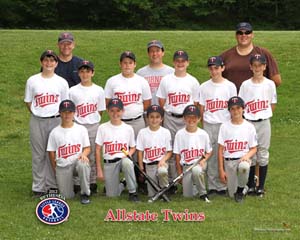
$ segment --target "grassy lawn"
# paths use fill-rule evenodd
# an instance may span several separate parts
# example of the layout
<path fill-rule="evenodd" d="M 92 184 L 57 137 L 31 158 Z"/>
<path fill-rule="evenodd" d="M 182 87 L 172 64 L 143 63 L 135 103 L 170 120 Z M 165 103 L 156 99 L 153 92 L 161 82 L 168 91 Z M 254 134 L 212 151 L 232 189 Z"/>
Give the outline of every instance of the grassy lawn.
<path fill-rule="evenodd" d="M 46 49 L 57 49 L 56 44 L 59 31 L 0 30 L 0 69 L 1 73 L 0 88 L 0 99 L 1 103 L 0 120 L 1 127 L 0 140 L 1 145 L 0 154 L 0 239 L 142 239 L 190 239 L 194 238 L 217 239 L 300 239 L 300 197 L 299 193 L 300 171 L 299 162 L 300 150 L 300 93 L 299 74 L 300 50 L 299 46 L 300 32 L 255 32 L 255 44 L 268 48 L 277 59 L 284 83 L 278 88 L 278 104 L 272 122 L 272 138 L 270 164 L 266 186 L 267 192 L 265 198 L 247 197 L 244 203 L 240 205 L 227 198 L 215 197 L 209 205 L 197 199 L 183 199 L 178 193 L 170 203 L 157 202 L 149 205 L 145 196 L 141 196 L 143 201 L 137 205 L 127 201 L 127 192 L 119 198 L 108 199 L 100 192 L 91 198 L 93 203 L 85 207 L 81 205 L 78 198 L 68 201 L 71 211 L 69 220 L 61 225 L 49 226 L 42 223 L 35 217 L 35 208 L 38 200 L 31 198 L 31 155 L 29 141 L 29 115 L 23 102 L 25 84 L 28 77 L 38 72 L 40 54 Z M 234 31 L 167 31 L 163 32 L 143 31 L 73 31 L 77 44 L 75 54 L 94 62 L 96 68 L 95 83 L 104 87 L 106 79 L 119 72 L 118 62 L 121 51 L 131 50 L 137 55 L 137 69 L 147 64 L 146 45 L 149 40 L 160 39 L 164 43 L 166 51 L 165 62 L 171 65 L 173 52 L 182 48 L 189 53 L 191 61 L 189 71 L 193 75 L 202 83 L 209 78 L 206 63 L 208 56 L 216 55 L 235 44 Z M 156 222 L 105 222 L 104 219 L 109 209 L 121 209 L 142 212 L 147 210 L 158 213 L 159 217 Z M 204 212 L 206 219 L 202 222 L 193 222 L 163 221 L 163 209 L 170 209 L 174 212 L 182 212 L 187 209 L 191 212 Z"/>

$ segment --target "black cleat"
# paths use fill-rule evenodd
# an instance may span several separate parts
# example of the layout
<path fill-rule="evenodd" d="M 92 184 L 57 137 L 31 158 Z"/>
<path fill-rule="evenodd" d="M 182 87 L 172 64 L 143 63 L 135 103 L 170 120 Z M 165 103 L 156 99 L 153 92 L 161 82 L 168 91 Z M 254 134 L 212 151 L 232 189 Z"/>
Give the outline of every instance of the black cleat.
<path fill-rule="evenodd" d="M 136 192 L 134 193 L 129 193 L 129 201 L 136 202 L 140 202 L 139 198 L 137 193 Z"/>
<path fill-rule="evenodd" d="M 203 194 L 205 195 L 201 195 L 200 198 L 202 200 L 207 203 L 208 203 L 212 202 L 210 201 L 207 194 Z"/>
<path fill-rule="evenodd" d="M 89 204 L 91 202 L 88 195 L 84 194 L 81 195 L 81 200 L 80 200 L 82 204 Z"/>
<path fill-rule="evenodd" d="M 243 202 L 244 195 L 245 194 L 241 193 L 236 192 L 234 195 L 234 198 L 236 202 L 241 203 Z"/>
<path fill-rule="evenodd" d="M 256 193 L 258 197 L 263 198 L 265 193 L 263 189 L 258 189 Z"/>

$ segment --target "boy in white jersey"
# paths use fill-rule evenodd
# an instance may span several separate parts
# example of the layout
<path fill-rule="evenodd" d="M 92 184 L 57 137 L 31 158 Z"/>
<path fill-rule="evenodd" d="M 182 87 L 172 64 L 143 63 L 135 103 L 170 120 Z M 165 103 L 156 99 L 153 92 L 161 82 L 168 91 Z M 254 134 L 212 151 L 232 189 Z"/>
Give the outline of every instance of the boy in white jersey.
<path fill-rule="evenodd" d="M 174 68 L 171 67 L 163 63 L 163 59 L 165 52 L 164 46 L 163 45 L 161 41 L 157 40 L 151 40 L 147 45 L 147 49 L 149 60 L 149 64 L 141 68 L 137 71 L 137 74 L 143 77 L 148 81 L 150 88 L 152 96 L 152 104 L 158 104 L 158 100 L 156 96 L 157 90 L 161 81 L 162 77 L 166 76 L 166 75 L 174 73 Z"/>
<path fill-rule="evenodd" d="M 165 115 L 163 126 L 170 130 L 172 139 L 174 142 L 175 133 L 180 129 L 184 128 L 185 124 L 183 118 L 183 112 L 186 106 L 193 104 L 197 105 L 199 100 L 198 99 L 198 92 L 199 84 L 198 80 L 194 77 L 187 73 L 187 69 L 189 65 L 189 58 L 187 52 L 179 50 L 174 53 L 173 58 L 173 62 L 175 70 L 174 74 L 170 74 L 162 78 L 162 80 L 160 84 L 157 92 L 157 96 L 159 100 L 159 105 L 164 108 L 166 114 Z M 169 160 L 169 176 L 170 180 L 175 178 L 177 175 L 175 160 L 173 157 Z"/>
<path fill-rule="evenodd" d="M 133 128 L 121 120 L 124 110 L 124 106 L 122 102 L 119 98 L 113 98 L 108 101 L 107 110 L 110 120 L 107 122 L 100 125 L 97 132 L 96 141 L 96 160 L 97 176 L 99 180 L 105 180 L 106 196 L 112 197 L 119 196 L 124 187 L 122 183 L 119 180 L 119 176 L 121 169 L 124 174 L 129 194 L 129 201 L 138 202 L 139 200 L 136 189 L 137 186 L 133 162 L 128 158 L 125 155 L 121 150 L 125 149 L 131 157 L 135 151 L 135 140 Z M 102 157 L 104 164 L 104 173 L 102 170 L 101 161 Z"/>
<path fill-rule="evenodd" d="M 210 202 L 208 198 L 205 183 L 205 178 L 204 176 L 207 164 L 207 160 L 211 157 L 212 151 L 208 134 L 197 126 L 200 121 L 200 112 L 196 105 L 188 105 L 184 110 L 183 114 L 184 116 L 185 128 L 179 130 L 176 134 L 174 142 L 174 146 L 173 151 L 175 155 L 177 171 L 179 175 L 187 168 L 200 158 L 203 158 L 192 170 L 185 175 L 182 181 L 183 187 L 183 196 L 188 197 L 193 197 L 193 185 L 195 184 L 200 195 L 200 199 L 206 202 Z"/>
<path fill-rule="evenodd" d="M 60 122 L 59 115 L 59 105 L 61 101 L 68 98 L 69 88 L 66 80 L 55 74 L 54 71 L 58 63 L 58 56 L 51 50 L 45 50 L 40 57 L 41 67 L 42 67 L 41 72 L 30 77 L 27 81 L 26 85 L 24 101 L 31 115 L 30 124 L 30 139 L 32 155 L 32 192 L 35 197 L 39 197 L 45 194 L 51 188 L 55 188 L 57 187 L 54 173 L 52 169 L 50 161 L 46 152 L 46 148 L 49 134 L 53 128 L 57 126 Z"/>
<path fill-rule="evenodd" d="M 207 65 L 211 77 L 212 78 L 202 84 L 199 89 L 199 99 L 201 119 L 203 128 L 209 135 L 211 144 L 213 149 L 213 153 L 210 159 L 207 164 L 207 176 L 208 194 L 211 195 L 215 194 L 222 195 L 226 195 L 226 185 L 220 182 L 217 153 L 218 145 L 218 137 L 220 125 L 225 122 L 230 120 L 230 114 L 227 108 L 228 99 L 232 97 L 237 95 L 237 91 L 235 85 L 227 79 L 223 78 L 222 73 L 225 68 L 222 58 L 218 56 L 213 56 L 208 59 Z"/>
<path fill-rule="evenodd" d="M 231 120 L 221 125 L 218 138 L 219 149 L 218 150 L 219 172 L 221 182 L 227 185 L 228 193 L 230 197 L 234 197 L 236 202 L 242 202 L 244 197 L 243 190 L 247 183 L 251 164 L 251 157 L 257 152 L 257 137 L 255 129 L 253 125 L 243 118 L 243 112 L 245 105 L 243 99 L 237 96 L 234 96 L 228 100 L 228 109 L 231 115 Z"/>
<path fill-rule="evenodd" d="M 264 187 L 269 161 L 269 151 L 271 136 L 271 129 L 270 118 L 272 117 L 277 101 L 276 87 L 273 81 L 264 77 L 263 73 L 266 68 L 266 57 L 263 55 L 257 54 L 250 57 L 250 68 L 253 73 L 253 77 L 243 82 L 240 89 L 239 96 L 243 98 L 245 102 L 245 108 L 244 117 L 253 124 L 256 130 L 258 138 L 258 150 L 256 155 L 254 156 L 250 170 L 248 185 L 249 189 L 247 193 L 251 194 L 255 193 L 255 187 L 254 179 L 255 169 L 255 164 L 258 163 L 259 167 L 259 183 L 256 192 L 257 196 L 264 197 Z"/>
<path fill-rule="evenodd" d="M 91 172 L 90 177 L 90 188 L 92 193 L 97 193 L 97 178 L 95 158 L 95 140 L 97 132 L 98 127 L 101 120 L 102 113 L 105 109 L 105 97 L 103 88 L 93 83 L 92 79 L 95 73 L 94 69 L 94 65 L 91 61 L 81 60 L 78 66 L 78 73 L 82 83 L 76 85 L 71 88 L 69 93 L 70 99 L 75 103 L 76 109 L 75 119 L 76 123 L 80 124 L 86 127 L 89 134 L 89 138 L 91 146 L 91 152 L 88 157 L 90 161 Z M 78 187 L 78 183 L 75 182 L 75 192 L 79 190 Z"/>
<path fill-rule="evenodd" d="M 153 179 L 157 181 L 161 188 L 168 186 L 168 167 L 167 160 L 172 156 L 171 135 L 168 129 L 161 126 L 162 120 L 163 122 L 164 110 L 158 105 L 152 105 L 148 107 L 146 116 L 149 126 L 145 128 L 140 130 L 137 139 L 138 161 L 141 170 L 145 170 L 146 173 Z M 147 182 L 148 192 L 148 196 L 151 197 L 156 193 L 154 189 Z"/>
<path fill-rule="evenodd" d="M 74 173 L 78 174 L 81 190 L 81 203 L 86 204 L 90 203 L 89 197 L 90 193 L 89 181 L 90 179 L 90 168 L 88 156 L 90 153 L 90 144 L 87 129 L 83 126 L 74 123 L 75 105 L 71 100 L 65 100 L 60 103 L 59 110 L 61 117 L 61 124 L 52 130 L 49 137 L 47 149 L 54 172 L 55 170 L 58 187 L 61 194 L 67 198 L 73 198 L 75 194 L 74 191 L 74 183 L 73 181 Z"/>

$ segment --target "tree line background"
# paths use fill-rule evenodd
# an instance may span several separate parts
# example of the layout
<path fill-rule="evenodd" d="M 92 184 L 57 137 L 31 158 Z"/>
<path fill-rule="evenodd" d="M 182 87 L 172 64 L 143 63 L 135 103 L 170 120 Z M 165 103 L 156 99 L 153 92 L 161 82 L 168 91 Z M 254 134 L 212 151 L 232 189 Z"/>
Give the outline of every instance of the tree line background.
<path fill-rule="evenodd" d="M 290 30 L 296 30 L 300 29 L 300 13 L 299 15 L 300 4 L 300 0 L 186 0 L 13 0 L 0 0 L 0 28 L 63 29 L 61 28 L 82 29 L 143 29 L 147 30 L 164 29 L 174 29 L 203 30 L 212 29 L 216 30 L 229 29 L 233 29 L 237 22 L 244 21 L 248 21 L 255 25 L 255 29 Z"/>

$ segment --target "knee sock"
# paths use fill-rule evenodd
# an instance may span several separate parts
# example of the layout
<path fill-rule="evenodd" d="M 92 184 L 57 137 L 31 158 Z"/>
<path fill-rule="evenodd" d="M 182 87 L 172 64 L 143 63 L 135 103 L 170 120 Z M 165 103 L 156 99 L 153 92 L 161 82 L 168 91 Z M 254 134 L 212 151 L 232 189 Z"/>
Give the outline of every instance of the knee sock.
<path fill-rule="evenodd" d="M 264 186 L 267 174 L 268 165 L 264 166 L 259 166 L 259 186 L 258 188 L 262 190 L 264 190 Z"/>
<path fill-rule="evenodd" d="M 254 188 L 255 186 L 254 178 L 255 176 L 255 166 L 251 166 L 250 168 L 248 180 L 247 186 L 250 188 Z"/>

